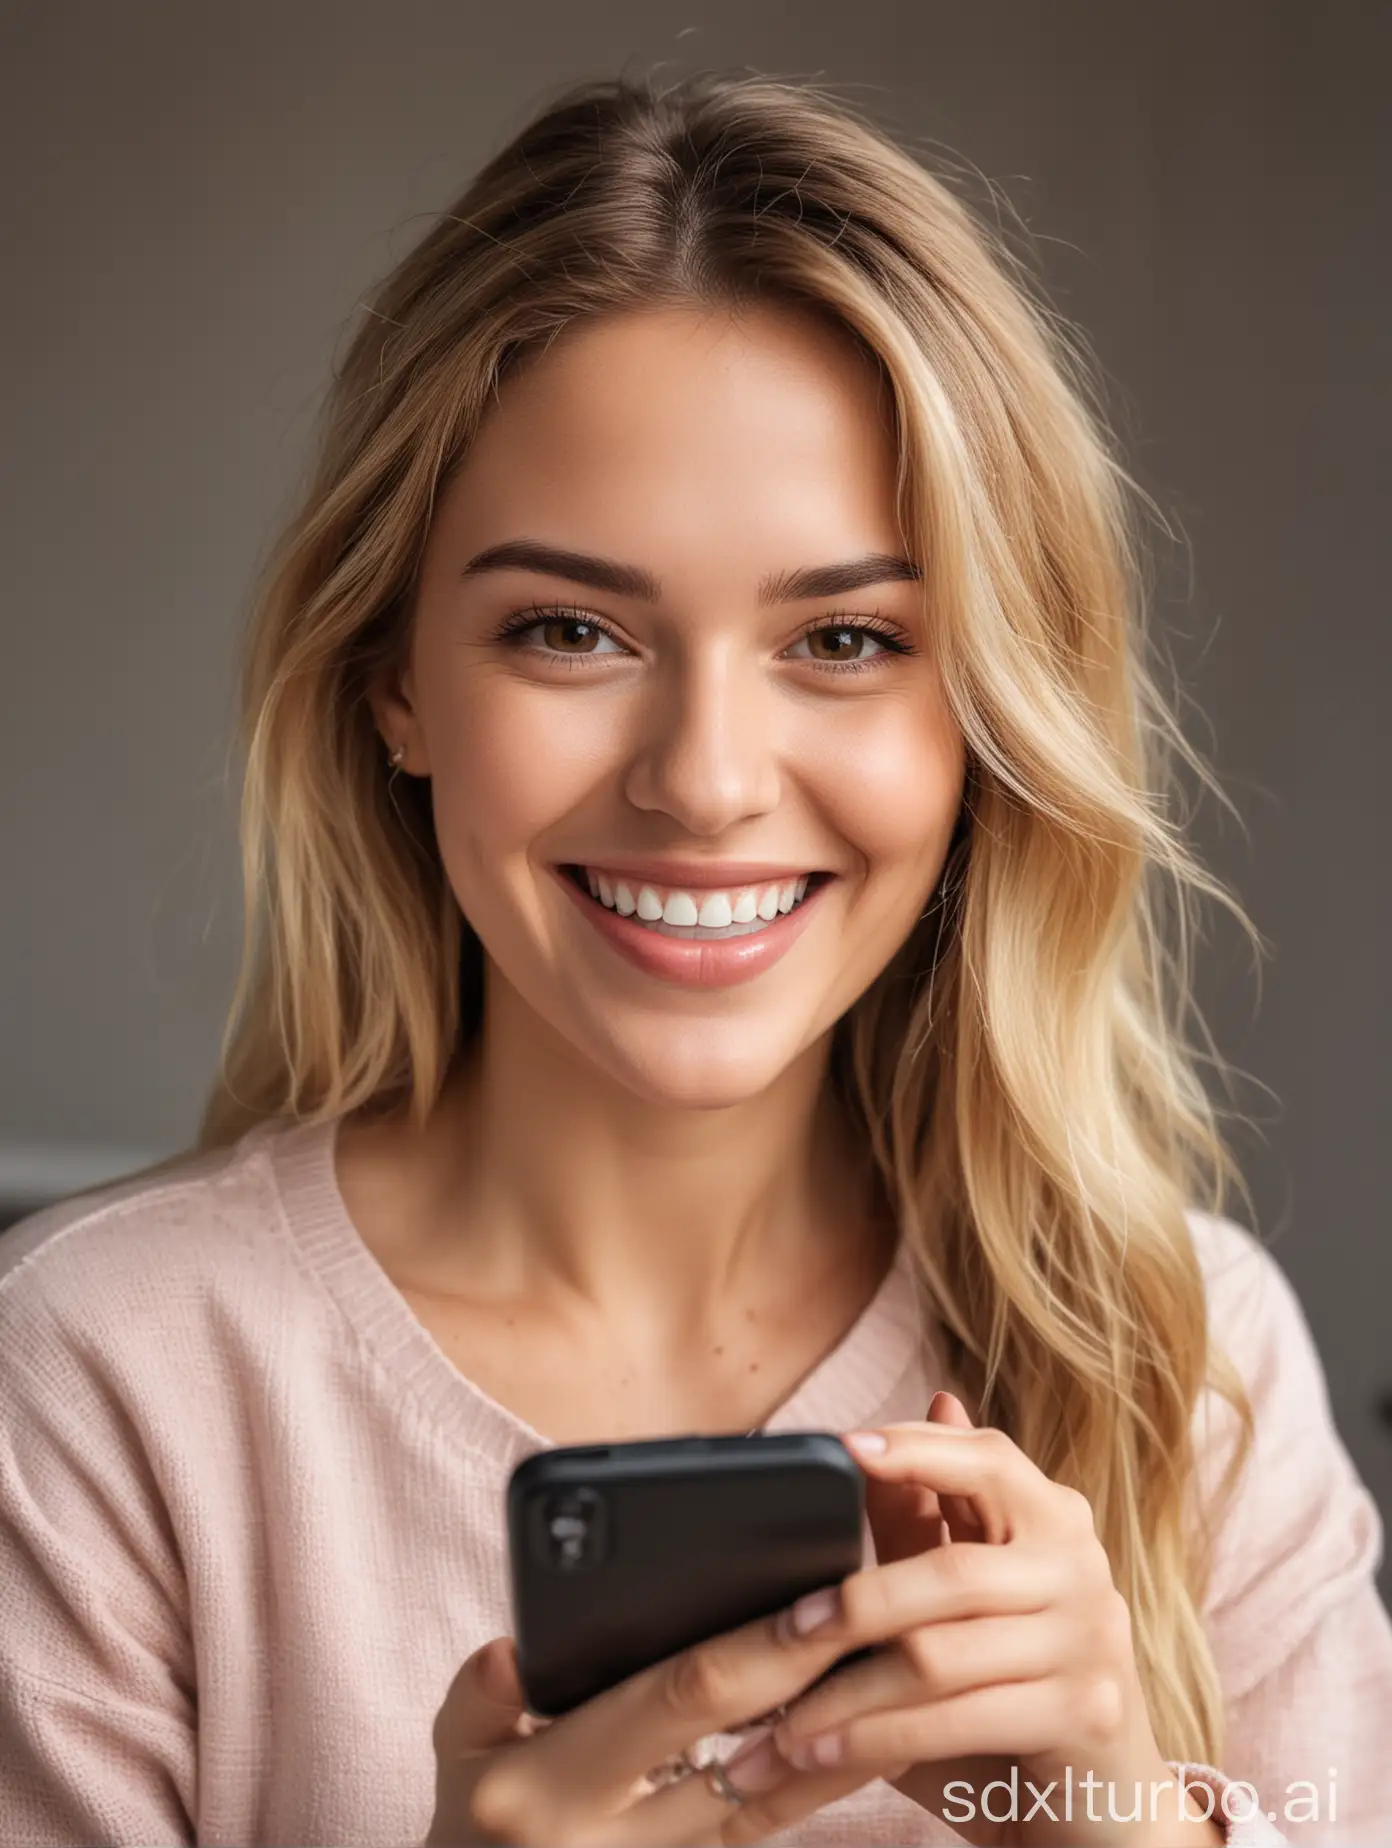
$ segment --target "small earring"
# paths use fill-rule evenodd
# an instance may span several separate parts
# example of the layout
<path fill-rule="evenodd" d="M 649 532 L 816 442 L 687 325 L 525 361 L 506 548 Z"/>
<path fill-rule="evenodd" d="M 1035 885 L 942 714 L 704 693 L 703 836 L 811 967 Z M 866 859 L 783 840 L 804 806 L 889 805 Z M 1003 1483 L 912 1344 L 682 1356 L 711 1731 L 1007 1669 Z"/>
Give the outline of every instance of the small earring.
<path fill-rule="evenodd" d="M 389 753 L 388 760 L 393 767 L 399 766 L 403 759 L 405 754 L 405 747 L 402 743 Z"/>

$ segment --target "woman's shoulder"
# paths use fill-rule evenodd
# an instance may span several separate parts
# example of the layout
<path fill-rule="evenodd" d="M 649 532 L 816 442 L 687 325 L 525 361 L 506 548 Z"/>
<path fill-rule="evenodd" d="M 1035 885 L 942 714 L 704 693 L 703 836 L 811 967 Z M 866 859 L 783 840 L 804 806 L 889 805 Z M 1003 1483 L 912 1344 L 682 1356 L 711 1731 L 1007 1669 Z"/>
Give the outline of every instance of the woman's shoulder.
<path fill-rule="evenodd" d="M 261 1274 L 274 1259 L 281 1211 L 272 1157 L 288 1126 L 266 1123 L 227 1148 L 184 1156 L 37 1211 L 0 1234 L 0 1355 L 54 1327 L 87 1331 L 149 1325 L 164 1306 L 206 1299 L 218 1285 Z"/>
<path fill-rule="evenodd" d="M 1382 1554 L 1382 1529 L 1378 1511 L 1339 1434 L 1317 1345 L 1299 1297 L 1276 1256 L 1253 1232 L 1222 1216 L 1191 1212 L 1188 1222 L 1207 1291 L 1209 1343 L 1227 1358 L 1251 1410 L 1251 1444 L 1228 1499 L 1221 1490 L 1241 1427 L 1228 1399 L 1213 1384 L 1202 1396 L 1194 1418 L 1197 1459 L 1208 1505 L 1219 1512 L 1213 1532 L 1213 1567 L 1205 1603 L 1232 1695 L 1252 1684 L 1327 1611 L 1371 1580 Z"/>
<path fill-rule="evenodd" d="M 1291 1362 L 1319 1366 L 1304 1309 L 1277 1255 L 1249 1229 L 1224 1215 L 1192 1210 L 1185 1215 L 1204 1282 L 1210 1337 L 1229 1354 L 1248 1384 L 1263 1387 L 1279 1383 L 1269 1376 L 1272 1365 L 1287 1353 Z"/>
<path fill-rule="evenodd" d="M 1232 1363 L 1250 1403 L 1257 1432 L 1280 1426 L 1288 1441 L 1303 1432 L 1316 1439 L 1334 1435 L 1333 1416 L 1322 1362 L 1306 1311 L 1277 1254 L 1249 1229 L 1222 1215 L 1192 1211 L 1186 1216 L 1205 1287 L 1209 1343 Z"/>
<path fill-rule="evenodd" d="M 1276 1432 L 1282 1444 L 1319 1444 L 1336 1437 L 1327 1385 L 1317 1346 L 1302 1303 L 1277 1256 L 1249 1229 L 1222 1215 L 1192 1211 L 1186 1216 L 1205 1287 L 1207 1332 L 1211 1350 L 1229 1361 L 1251 1409 L 1254 1438 L 1260 1443 Z M 1236 1424 L 1223 1412 L 1224 1394 L 1211 1392 L 1199 1403 L 1201 1426 L 1209 1441 L 1217 1441 L 1218 1428 Z"/>

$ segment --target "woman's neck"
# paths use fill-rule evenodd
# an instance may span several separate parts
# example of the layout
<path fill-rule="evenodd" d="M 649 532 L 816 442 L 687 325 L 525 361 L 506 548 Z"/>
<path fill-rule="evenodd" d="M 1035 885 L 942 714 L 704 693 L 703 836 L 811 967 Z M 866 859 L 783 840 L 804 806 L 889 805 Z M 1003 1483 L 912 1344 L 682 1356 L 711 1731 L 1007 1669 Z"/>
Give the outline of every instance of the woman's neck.
<path fill-rule="evenodd" d="M 504 1291 L 551 1283 L 599 1305 L 675 1299 L 695 1309 L 735 1292 L 755 1274 L 824 1261 L 864 1232 L 864 1170 L 827 1086 L 828 1041 L 814 1046 L 761 1093 L 730 1107 L 694 1109 L 642 1100 L 587 1063 L 535 1016 L 502 1018 L 510 1003 L 495 993 L 498 1003 L 472 1056 L 446 1086 L 432 1127 L 441 1186 L 459 1202 L 458 1225 L 468 1222 L 471 1262 L 494 1270 Z"/>
<path fill-rule="evenodd" d="M 479 1042 L 453 1073 L 424 1128 L 397 1117 L 356 1119 L 338 1138 L 338 1176 L 348 1210 L 367 1244 L 442 1347 L 493 1396 L 563 1442 L 687 1429 L 749 1429 L 849 1330 L 893 1260 L 894 1230 L 875 1205 L 864 1156 L 831 1097 L 827 1045 L 816 1046 L 761 1095 L 722 1110 L 660 1109 L 612 1083 L 552 1036 L 495 1013 Z"/>
<path fill-rule="evenodd" d="M 474 1299 L 568 1299 L 622 1319 L 632 1315 L 716 1321 L 723 1304 L 766 1295 L 770 1279 L 844 1277 L 852 1297 L 888 1265 L 893 1235 L 875 1225 L 869 1168 L 828 1085 L 829 1037 L 811 1048 L 761 1093 L 725 1108 L 692 1109 L 643 1100 L 599 1071 L 498 984 L 480 1039 L 452 1073 L 426 1126 L 412 1129 L 400 1119 L 360 1127 L 343 1145 L 356 1174 L 372 1168 L 383 1183 L 394 1170 L 396 1257 L 448 1289 L 454 1281 Z"/>

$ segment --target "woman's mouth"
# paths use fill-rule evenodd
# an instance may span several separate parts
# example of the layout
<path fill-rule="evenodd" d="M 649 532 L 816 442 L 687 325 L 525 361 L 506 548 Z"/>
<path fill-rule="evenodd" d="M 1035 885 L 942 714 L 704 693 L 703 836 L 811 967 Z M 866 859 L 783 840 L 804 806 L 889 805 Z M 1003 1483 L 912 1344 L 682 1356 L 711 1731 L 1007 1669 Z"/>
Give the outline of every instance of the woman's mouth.
<path fill-rule="evenodd" d="M 711 987 L 743 982 L 771 967 L 799 936 L 813 901 L 835 875 L 814 869 L 724 886 L 681 886 L 643 880 L 597 865 L 570 864 L 556 869 L 584 913 L 613 946 L 649 975 L 684 985 Z"/>
<path fill-rule="evenodd" d="M 761 931 L 778 918 L 789 913 L 805 899 L 811 881 L 823 881 L 830 875 L 806 873 L 783 880 L 718 889 L 691 889 L 641 882 L 586 865 L 563 868 L 564 872 L 606 908 L 659 934 L 699 941 L 721 941 Z"/>

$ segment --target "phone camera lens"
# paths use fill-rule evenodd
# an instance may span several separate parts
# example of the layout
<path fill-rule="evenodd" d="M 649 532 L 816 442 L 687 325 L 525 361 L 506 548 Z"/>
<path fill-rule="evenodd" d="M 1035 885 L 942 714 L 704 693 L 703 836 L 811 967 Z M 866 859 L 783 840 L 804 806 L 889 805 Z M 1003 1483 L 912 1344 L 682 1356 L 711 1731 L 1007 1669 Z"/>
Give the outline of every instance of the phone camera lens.
<path fill-rule="evenodd" d="M 553 1492 L 540 1499 L 533 1525 L 534 1542 L 538 1542 L 536 1550 L 544 1563 L 554 1571 L 572 1573 L 591 1569 L 602 1561 L 606 1550 L 607 1523 L 605 1506 L 600 1496 L 593 1490 L 582 1488 Z"/>
<path fill-rule="evenodd" d="M 583 1562 L 590 1526 L 587 1516 L 584 1512 L 570 1512 L 563 1509 L 548 1517 L 548 1533 L 551 1539 L 554 1561 L 565 1569 Z"/>

